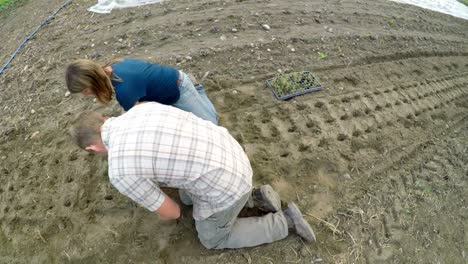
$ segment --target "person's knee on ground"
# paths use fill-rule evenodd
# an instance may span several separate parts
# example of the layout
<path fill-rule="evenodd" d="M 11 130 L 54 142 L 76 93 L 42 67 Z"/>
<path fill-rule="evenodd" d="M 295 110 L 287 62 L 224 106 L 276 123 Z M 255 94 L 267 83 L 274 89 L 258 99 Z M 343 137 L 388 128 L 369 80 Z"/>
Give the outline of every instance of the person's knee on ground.
<path fill-rule="evenodd" d="M 208 249 L 223 249 L 219 247 L 222 245 L 224 241 L 228 239 L 231 232 L 231 225 L 226 223 L 226 226 L 222 228 L 215 223 L 209 224 L 206 222 L 202 223 L 200 222 L 196 222 L 196 228 L 198 235 L 199 240 L 204 247 Z"/>
<path fill-rule="evenodd" d="M 224 248 L 219 248 L 219 244 L 220 245 L 222 244 L 222 240 L 218 241 L 212 241 L 208 239 L 203 239 L 199 237 L 199 240 L 202 245 L 207 249 L 222 249 Z"/>

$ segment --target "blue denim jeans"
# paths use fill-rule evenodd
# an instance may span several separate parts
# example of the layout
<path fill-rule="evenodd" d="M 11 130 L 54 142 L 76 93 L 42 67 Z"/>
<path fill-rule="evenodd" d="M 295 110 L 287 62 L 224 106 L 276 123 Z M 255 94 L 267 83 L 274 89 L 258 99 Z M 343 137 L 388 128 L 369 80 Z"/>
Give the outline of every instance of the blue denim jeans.
<path fill-rule="evenodd" d="M 180 72 L 181 81 L 180 86 L 180 99 L 172 105 L 182 110 L 190 112 L 203 119 L 210 121 L 216 125 L 218 125 L 218 119 L 216 110 L 209 98 L 207 96 L 204 87 L 200 84 L 195 87 L 189 77 L 181 71 Z"/>

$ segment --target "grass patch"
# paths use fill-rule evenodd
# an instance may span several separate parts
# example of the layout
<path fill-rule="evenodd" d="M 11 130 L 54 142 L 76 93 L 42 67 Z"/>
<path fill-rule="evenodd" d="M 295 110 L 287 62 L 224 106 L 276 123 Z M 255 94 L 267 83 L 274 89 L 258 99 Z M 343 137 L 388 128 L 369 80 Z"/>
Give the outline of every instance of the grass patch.
<path fill-rule="evenodd" d="M 18 0 L 0 0 L 0 11 L 1 11 L 7 8 L 16 2 L 18 2 Z"/>
<path fill-rule="evenodd" d="M 459 2 L 464 4 L 468 6 L 468 0 L 458 0 Z"/>

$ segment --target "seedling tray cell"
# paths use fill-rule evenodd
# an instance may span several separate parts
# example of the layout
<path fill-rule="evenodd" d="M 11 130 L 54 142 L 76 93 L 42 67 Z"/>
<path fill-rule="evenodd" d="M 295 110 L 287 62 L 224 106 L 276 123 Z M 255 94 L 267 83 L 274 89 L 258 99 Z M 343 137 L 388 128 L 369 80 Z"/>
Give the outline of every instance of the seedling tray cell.
<path fill-rule="evenodd" d="M 266 81 L 266 85 L 273 93 L 275 97 L 279 100 L 287 100 L 294 97 L 321 90 L 323 89 L 318 80 L 310 71 L 306 71 L 302 72 L 299 72 L 281 75 Z"/>

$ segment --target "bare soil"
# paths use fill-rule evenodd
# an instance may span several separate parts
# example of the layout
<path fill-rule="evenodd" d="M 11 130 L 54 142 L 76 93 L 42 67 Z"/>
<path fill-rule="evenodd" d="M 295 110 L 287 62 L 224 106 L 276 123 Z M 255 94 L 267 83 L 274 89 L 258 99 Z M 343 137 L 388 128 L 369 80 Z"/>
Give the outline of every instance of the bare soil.
<path fill-rule="evenodd" d="M 468 100 L 468 21 L 389 1 L 335 0 L 305 1 L 253 0 L 174 0 L 133 9 L 117 10 L 108 15 L 91 14 L 85 10 L 96 0 L 82 0 L 73 2 L 31 40 L 0 79 L 0 263 L 406 263 L 468 263 Z M 132 57 L 175 66 L 198 76 L 211 72 L 204 84 L 221 117 L 220 121 L 244 147 L 251 160 L 257 184 L 271 183 L 286 201 L 297 201 L 316 232 L 318 243 L 307 245 L 294 235 L 273 244 L 238 250 L 206 250 L 198 243 L 189 208 L 184 207 L 184 217 L 180 221 L 164 222 L 121 195 L 109 185 L 105 158 L 91 155 L 77 149 L 70 141 L 66 131 L 71 118 L 84 109 L 95 109 L 114 116 L 120 112 L 116 105 L 102 106 L 89 99 L 65 95 L 64 69 L 74 58 L 94 58 L 103 63 L 117 57 Z M 0 13 L 0 63 L 4 63 L 24 37 L 61 4 L 61 0 L 34 0 Z M 276 101 L 264 82 L 279 72 L 311 70 L 320 78 L 325 90 L 284 101 Z"/>

